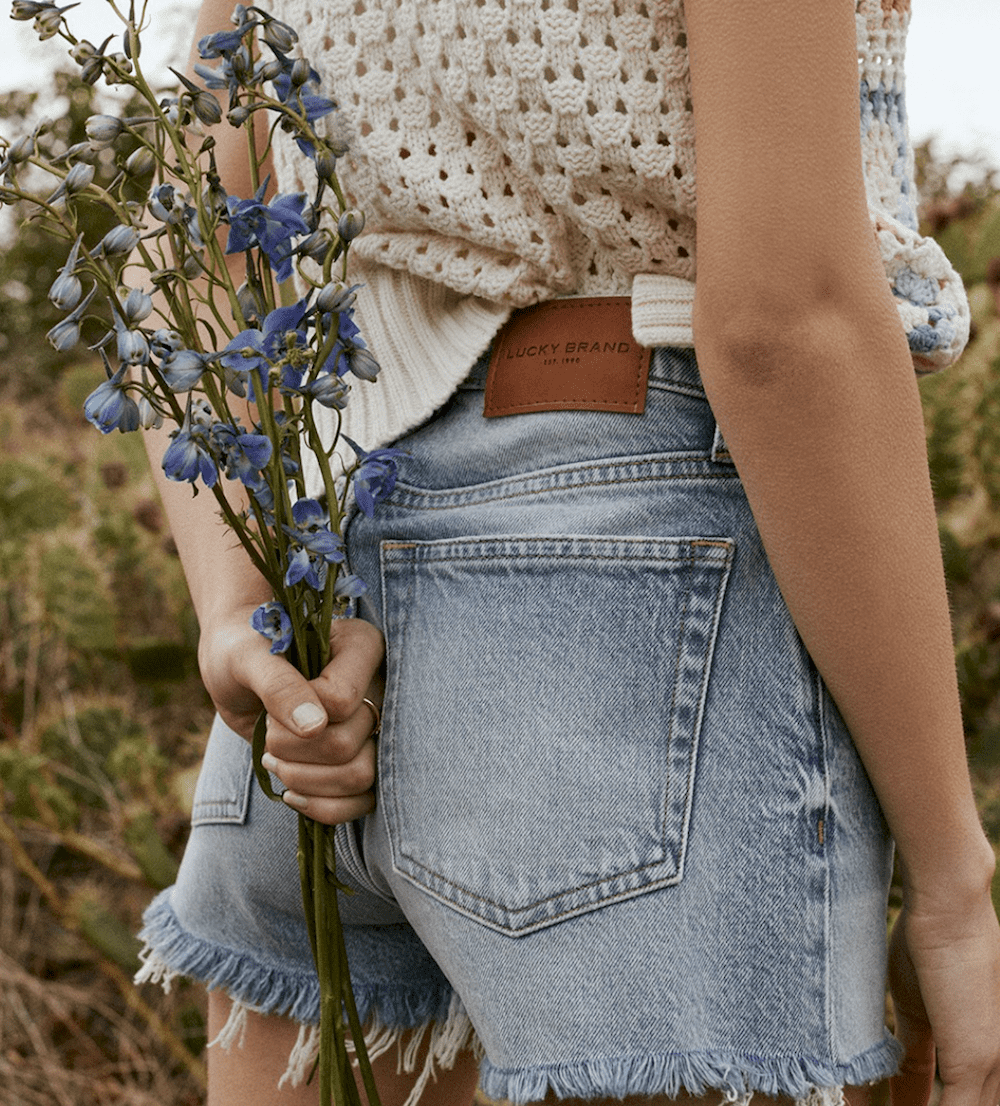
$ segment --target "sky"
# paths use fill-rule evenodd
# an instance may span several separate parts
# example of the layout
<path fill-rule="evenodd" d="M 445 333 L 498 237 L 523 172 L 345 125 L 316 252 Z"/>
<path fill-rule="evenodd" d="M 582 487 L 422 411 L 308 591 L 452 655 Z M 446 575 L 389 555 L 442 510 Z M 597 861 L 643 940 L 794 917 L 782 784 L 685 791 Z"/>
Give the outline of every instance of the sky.
<path fill-rule="evenodd" d="M 982 153 L 995 166 L 1000 167 L 1000 28 L 1000 2 L 996 0 L 912 0 L 913 12 L 907 55 L 907 95 L 911 135 L 916 142 L 935 135 L 941 152 Z M 4 62 L 0 70 L 0 90 L 43 87 L 50 68 L 65 59 L 65 45 L 60 38 L 38 44 L 30 23 L 0 23 Z M 166 64 L 182 67 L 186 59 L 196 0 L 149 0 L 155 31 L 144 36 L 144 63 L 148 77 L 160 73 L 166 80 Z M 120 33 L 121 25 L 110 11 L 108 0 L 82 0 L 69 17 L 78 35 L 98 44 L 106 34 Z"/>

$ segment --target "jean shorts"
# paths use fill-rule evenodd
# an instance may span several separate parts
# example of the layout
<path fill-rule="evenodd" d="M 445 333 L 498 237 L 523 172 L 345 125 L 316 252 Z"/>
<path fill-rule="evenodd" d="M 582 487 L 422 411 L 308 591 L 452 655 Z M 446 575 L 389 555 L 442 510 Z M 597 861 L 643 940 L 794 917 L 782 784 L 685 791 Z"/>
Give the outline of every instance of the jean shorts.
<path fill-rule="evenodd" d="M 481 1055 L 481 1095 L 521 1105 L 554 1093 L 579 1098 L 717 1090 L 731 1099 L 753 1092 L 838 1100 L 840 1086 L 869 1083 L 893 1073 L 900 1050 L 884 1026 L 885 918 L 893 848 L 874 793 L 843 722 L 794 628 L 767 562 L 740 481 L 717 429 L 691 351 L 654 350 L 644 414 L 566 411 L 483 419 L 484 361 L 436 416 L 395 444 L 406 451 L 395 490 L 372 519 L 355 514 L 347 533 L 351 566 L 369 585 L 364 613 L 387 637 L 387 679 L 374 814 L 338 829 L 338 873 L 354 890 L 341 905 L 358 1007 L 384 1041 L 430 1028 L 432 1057 L 443 1063 L 474 1033 Z M 255 790 L 247 744 L 218 722 L 211 734 L 195 799 L 191 837 L 176 885 L 161 894 L 146 911 L 146 979 L 188 974 L 229 993 L 238 1008 L 286 1014 L 307 1026 L 318 1021 L 318 991 L 299 900 L 295 813 Z"/>

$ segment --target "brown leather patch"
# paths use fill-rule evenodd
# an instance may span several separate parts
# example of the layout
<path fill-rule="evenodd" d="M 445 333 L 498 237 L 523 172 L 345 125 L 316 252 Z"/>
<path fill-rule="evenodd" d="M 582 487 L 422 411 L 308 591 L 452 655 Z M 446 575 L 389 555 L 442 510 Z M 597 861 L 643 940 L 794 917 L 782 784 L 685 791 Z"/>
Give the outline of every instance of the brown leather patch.
<path fill-rule="evenodd" d="M 515 312 L 494 342 L 486 381 L 484 415 L 490 417 L 545 411 L 576 410 L 643 413 L 651 350 L 639 346 L 631 332 L 631 300 L 627 297 L 590 297 L 550 301 Z"/>

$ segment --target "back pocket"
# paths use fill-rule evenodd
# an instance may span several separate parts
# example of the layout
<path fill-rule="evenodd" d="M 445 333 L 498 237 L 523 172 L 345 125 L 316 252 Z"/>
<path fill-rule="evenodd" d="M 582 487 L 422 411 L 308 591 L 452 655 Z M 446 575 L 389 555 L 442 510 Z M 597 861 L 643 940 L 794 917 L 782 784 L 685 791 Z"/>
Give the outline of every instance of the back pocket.
<path fill-rule="evenodd" d="M 192 826 L 208 824 L 245 823 L 247 816 L 251 784 L 253 780 L 251 745 L 216 716 L 209 738 L 194 793 L 191 821 Z"/>
<path fill-rule="evenodd" d="M 380 754 L 381 800 L 397 872 L 453 908 L 507 934 L 523 934 L 613 901 L 676 882 L 682 877 L 693 791 L 696 747 L 724 591 L 735 548 L 729 539 L 531 536 L 381 543 L 388 678 Z"/>

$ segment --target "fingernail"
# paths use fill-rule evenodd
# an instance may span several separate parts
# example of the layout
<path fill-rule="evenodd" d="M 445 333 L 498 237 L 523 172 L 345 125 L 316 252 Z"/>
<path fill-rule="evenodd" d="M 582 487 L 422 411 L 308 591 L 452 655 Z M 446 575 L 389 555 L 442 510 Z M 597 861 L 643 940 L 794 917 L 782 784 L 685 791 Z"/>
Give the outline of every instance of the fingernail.
<path fill-rule="evenodd" d="M 286 790 L 282 795 L 282 800 L 288 805 L 298 810 L 305 810 L 308 806 L 309 801 L 307 797 L 302 796 L 296 793 Z"/>
<path fill-rule="evenodd" d="M 292 713 L 292 720 L 299 730 L 311 730 L 326 722 L 326 716 L 322 709 L 316 704 L 311 702 L 306 702 L 296 707 Z"/>
<path fill-rule="evenodd" d="M 261 763 L 264 768 L 269 771 L 272 772 L 276 771 L 279 762 L 273 755 L 266 751 L 261 758 Z"/>

